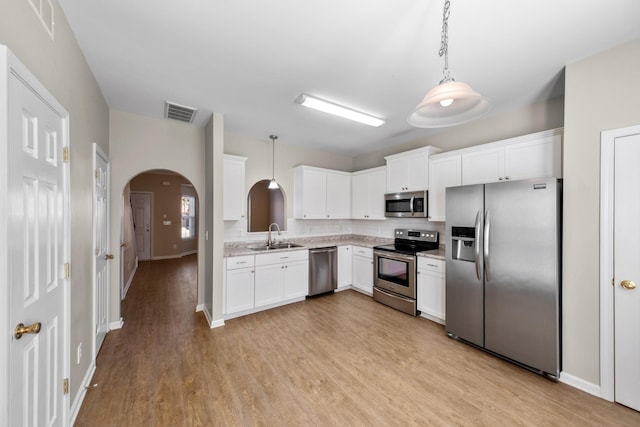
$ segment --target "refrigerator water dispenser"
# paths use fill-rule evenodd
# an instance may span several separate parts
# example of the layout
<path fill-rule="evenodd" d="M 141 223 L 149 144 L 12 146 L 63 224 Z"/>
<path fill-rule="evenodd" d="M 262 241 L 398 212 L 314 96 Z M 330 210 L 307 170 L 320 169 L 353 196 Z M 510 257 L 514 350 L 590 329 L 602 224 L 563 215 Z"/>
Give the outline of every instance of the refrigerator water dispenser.
<path fill-rule="evenodd" d="M 452 226 L 452 259 L 474 262 L 475 260 L 476 246 L 475 231 L 475 227 L 460 227 Z"/>

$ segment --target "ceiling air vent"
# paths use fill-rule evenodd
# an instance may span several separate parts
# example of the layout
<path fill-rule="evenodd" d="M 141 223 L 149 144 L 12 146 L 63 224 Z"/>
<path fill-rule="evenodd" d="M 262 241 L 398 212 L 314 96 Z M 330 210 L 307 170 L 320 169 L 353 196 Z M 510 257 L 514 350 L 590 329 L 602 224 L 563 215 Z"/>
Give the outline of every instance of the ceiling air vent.
<path fill-rule="evenodd" d="M 197 108 L 188 107 L 183 105 L 178 104 L 167 101 L 165 101 L 165 118 L 167 118 L 189 123 L 192 123 L 196 113 L 197 113 Z"/>

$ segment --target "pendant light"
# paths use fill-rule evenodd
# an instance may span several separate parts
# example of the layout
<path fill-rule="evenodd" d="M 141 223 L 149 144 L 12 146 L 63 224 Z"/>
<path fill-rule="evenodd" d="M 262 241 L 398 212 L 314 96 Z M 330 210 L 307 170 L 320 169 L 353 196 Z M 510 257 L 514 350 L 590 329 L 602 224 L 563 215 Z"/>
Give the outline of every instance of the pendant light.
<path fill-rule="evenodd" d="M 438 56 L 444 56 L 443 80 L 435 87 L 429 91 L 407 120 L 412 126 L 424 128 L 438 128 L 456 125 L 467 122 L 479 117 L 486 112 L 489 106 L 489 101 L 471 88 L 467 83 L 457 82 L 450 76 L 448 64 L 448 20 L 450 12 L 450 0 L 444 0 L 443 22 L 441 38 L 441 45 Z"/>
<path fill-rule="evenodd" d="M 279 185 L 275 179 L 275 141 L 278 137 L 275 135 L 270 135 L 270 139 L 272 140 L 272 178 L 269 183 L 268 188 L 268 189 L 273 190 L 278 189 Z"/>

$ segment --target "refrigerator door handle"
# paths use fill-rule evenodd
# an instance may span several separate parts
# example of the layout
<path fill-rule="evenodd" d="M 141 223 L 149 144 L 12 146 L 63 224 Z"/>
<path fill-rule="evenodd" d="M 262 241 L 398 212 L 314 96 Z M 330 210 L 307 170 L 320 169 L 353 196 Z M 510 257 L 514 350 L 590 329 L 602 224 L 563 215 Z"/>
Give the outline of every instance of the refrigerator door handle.
<path fill-rule="evenodd" d="M 491 222 L 490 213 L 488 210 L 485 214 L 484 240 L 484 256 L 485 278 L 486 282 L 490 282 L 490 252 L 489 248 L 490 240 L 490 232 Z"/>
<path fill-rule="evenodd" d="M 481 211 L 478 211 L 476 216 L 475 225 L 475 243 L 474 241 L 475 247 L 475 260 L 474 258 L 476 274 L 478 280 L 481 280 L 480 263 L 480 247 L 479 245 L 480 229 L 482 217 Z"/>

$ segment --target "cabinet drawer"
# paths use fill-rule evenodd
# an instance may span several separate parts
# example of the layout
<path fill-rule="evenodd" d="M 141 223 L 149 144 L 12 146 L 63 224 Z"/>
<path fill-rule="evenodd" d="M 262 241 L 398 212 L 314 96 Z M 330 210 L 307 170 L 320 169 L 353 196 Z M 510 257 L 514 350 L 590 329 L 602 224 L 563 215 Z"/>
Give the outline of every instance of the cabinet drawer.
<path fill-rule="evenodd" d="M 373 259 L 373 250 L 374 249 L 365 247 L 357 246 L 353 246 L 353 255 L 356 256 L 360 256 L 369 258 Z"/>
<path fill-rule="evenodd" d="M 242 268 L 250 267 L 254 266 L 254 255 L 244 255 L 246 256 L 228 257 L 226 260 L 226 266 L 227 270 Z"/>
<path fill-rule="evenodd" d="M 418 271 L 422 270 L 435 272 L 443 274 L 445 273 L 445 263 L 444 261 L 431 258 L 422 257 L 418 257 Z"/>
<path fill-rule="evenodd" d="M 304 250 L 292 251 L 285 251 L 265 254 L 255 255 L 255 265 L 265 265 L 282 263 L 286 263 L 295 261 L 308 260 L 308 250 Z"/>

